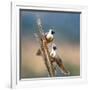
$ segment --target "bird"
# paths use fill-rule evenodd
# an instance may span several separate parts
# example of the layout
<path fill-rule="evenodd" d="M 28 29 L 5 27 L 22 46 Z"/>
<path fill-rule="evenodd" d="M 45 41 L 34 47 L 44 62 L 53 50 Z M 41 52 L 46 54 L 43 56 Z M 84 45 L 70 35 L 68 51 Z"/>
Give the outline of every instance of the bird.
<path fill-rule="evenodd" d="M 44 34 L 43 34 L 45 38 L 45 43 L 46 45 L 53 41 L 54 40 L 54 36 L 52 36 L 56 33 L 55 32 L 52 27 L 51 29 L 50 27 L 49 31 Z M 41 50 L 39 48 L 36 53 L 37 56 L 40 56 L 41 54 Z"/>
<path fill-rule="evenodd" d="M 53 65 L 56 71 L 56 65 L 58 65 L 61 71 L 64 75 L 70 75 L 70 72 L 66 70 L 66 69 L 62 61 L 62 60 L 57 53 L 57 48 L 55 44 L 53 44 L 52 47 L 52 49 L 50 53 L 51 61 L 51 62 Z"/>
<path fill-rule="evenodd" d="M 51 49 L 50 56 L 53 58 L 57 57 L 56 56 L 56 52 L 57 48 L 55 44 L 52 45 L 52 51 Z"/>
<path fill-rule="evenodd" d="M 53 41 L 54 40 L 54 36 L 52 36 L 56 33 L 55 32 L 53 28 L 50 28 L 48 32 L 45 33 L 45 37 L 47 44 Z"/>

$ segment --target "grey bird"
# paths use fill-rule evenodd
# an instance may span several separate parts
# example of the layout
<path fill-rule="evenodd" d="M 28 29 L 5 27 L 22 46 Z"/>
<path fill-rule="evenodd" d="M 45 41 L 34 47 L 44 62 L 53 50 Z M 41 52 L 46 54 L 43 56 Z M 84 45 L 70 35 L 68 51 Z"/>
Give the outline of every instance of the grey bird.
<path fill-rule="evenodd" d="M 53 44 L 52 47 L 52 49 L 50 53 L 51 59 L 51 63 L 54 64 L 54 68 L 56 69 L 56 65 L 58 65 L 61 71 L 64 75 L 70 75 L 70 72 L 66 70 L 66 69 L 62 61 L 62 60 L 57 53 L 57 48 L 55 44 Z"/>

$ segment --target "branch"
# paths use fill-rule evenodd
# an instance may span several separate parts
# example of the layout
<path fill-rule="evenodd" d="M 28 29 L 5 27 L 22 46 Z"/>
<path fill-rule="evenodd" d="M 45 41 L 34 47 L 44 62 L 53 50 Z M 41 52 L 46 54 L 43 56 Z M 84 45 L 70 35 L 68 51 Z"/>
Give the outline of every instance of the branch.
<path fill-rule="evenodd" d="M 37 31 L 38 38 L 40 42 L 39 41 L 40 45 L 40 49 L 42 53 L 42 56 L 44 60 L 45 64 L 49 74 L 51 77 L 55 76 L 55 73 L 53 65 L 51 62 L 51 59 L 50 54 L 48 48 L 48 44 L 47 46 L 46 40 L 44 34 L 44 30 L 43 32 L 41 21 L 39 17 L 37 20 L 38 29 L 38 33 Z"/>

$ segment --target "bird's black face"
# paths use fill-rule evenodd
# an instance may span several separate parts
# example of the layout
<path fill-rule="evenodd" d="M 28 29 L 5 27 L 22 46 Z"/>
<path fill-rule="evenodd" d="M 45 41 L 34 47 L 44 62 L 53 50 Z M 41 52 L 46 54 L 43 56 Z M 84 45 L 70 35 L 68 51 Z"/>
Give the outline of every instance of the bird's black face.
<path fill-rule="evenodd" d="M 55 34 L 55 32 L 53 31 L 51 31 L 51 34 Z"/>
<path fill-rule="evenodd" d="M 57 49 L 56 46 L 53 46 L 53 49 L 56 50 Z"/>

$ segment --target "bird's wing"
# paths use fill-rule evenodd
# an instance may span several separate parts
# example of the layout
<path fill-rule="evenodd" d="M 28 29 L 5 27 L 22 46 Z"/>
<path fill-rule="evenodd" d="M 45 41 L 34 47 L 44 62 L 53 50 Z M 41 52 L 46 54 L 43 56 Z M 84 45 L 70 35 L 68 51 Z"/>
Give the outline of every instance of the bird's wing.
<path fill-rule="evenodd" d="M 58 65 L 62 64 L 62 60 L 61 59 L 57 54 L 55 58 Z"/>

